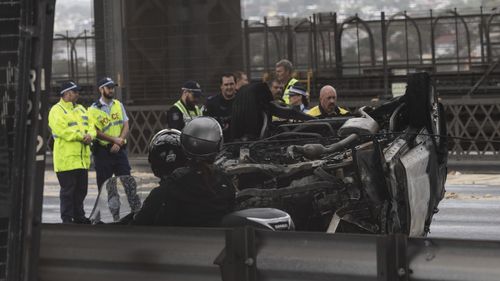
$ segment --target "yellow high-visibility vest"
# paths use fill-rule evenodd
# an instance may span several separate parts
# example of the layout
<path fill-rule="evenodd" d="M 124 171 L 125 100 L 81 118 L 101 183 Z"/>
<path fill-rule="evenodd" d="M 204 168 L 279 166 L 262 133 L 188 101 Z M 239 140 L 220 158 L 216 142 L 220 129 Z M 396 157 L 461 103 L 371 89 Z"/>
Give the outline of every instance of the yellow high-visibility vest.
<path fill-rule="evenodd" d="M 285 84 L 283 95 L 283 100 L 284 100 L 286 104 L 290 104 L 289 100 L 289 96 L 290 88 L 298 82 L 300 81 L 294 78 L 291 78 L 288 82 L 286 86 Z"/>
<path fill-rule="evenodd" d="M 321 115 L 322 113 L 318 105 L 310 109 L 307 113 L 308 114 L 312 116 L 317 117 Z M 341 107 L 338 107 L 339 111 L 339 116 L 341 116 L 349 114 L 349 111 Z"/>
<path fill-rule="evenodd" d="M 52 107 L 49 113 L 49 125 L 54 141 L 53 156 L 54 172 L 60 172 L 78 169 L 88 169 L 90 165 L 90 146 L 82 142 L 85 134 L 88 134 L 95 138 L 96 134 L 95 128 L 89 119 L 88 112 L 83 106 L 74 104 L 70 102 L 66 102 L 62 99 Z"/>
<path fill-rule="evenodd" d="M 202 112 L 200 108 L 199 107 L 195 105 L 195 109 L 190 111 L 187 109 L 181 101 L 182 100 L 178 100 L 174 105 L 176 107 L 180 110 L 183 115 L 183 119 L 185 124 L 186 125 L 195 118 L 201 116 L 202 116 Z"/>
<path fill-rule="evenodd" d="M 96 128 L 103 133 L 112 137 L 119 137 L 122 131 L 124 123 L 124 118 L 121 104 L 117 99 L 113 99 L 109 114 L 102 109 L 102 104 L 100 104 L 100 101 L 95 102 L 89 109 L 89 114 L 92 121 Z M 110 143 L 110 142 L 104 140 L 98 139 L 99 144 L 104 146 Z"/>

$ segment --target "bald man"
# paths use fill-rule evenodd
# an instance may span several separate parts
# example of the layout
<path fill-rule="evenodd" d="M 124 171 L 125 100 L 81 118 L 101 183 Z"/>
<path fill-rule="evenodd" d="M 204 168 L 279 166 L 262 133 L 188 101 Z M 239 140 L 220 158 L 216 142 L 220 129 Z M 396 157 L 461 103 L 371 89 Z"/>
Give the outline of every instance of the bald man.
<path fill-rule="evenodd" d="M 337 94 L 335 88 L 330 85 L 325 85 L 327 86 L 322 87 L 320 91 L 319 105 L 314 107 L 309 110 L 308 114 L 315 117 L 319 118 L 323 118 L 341 116 L 347 115 L 350 113 L 345 109 L 340 107 L 336 105 L 337 99 Z"/>

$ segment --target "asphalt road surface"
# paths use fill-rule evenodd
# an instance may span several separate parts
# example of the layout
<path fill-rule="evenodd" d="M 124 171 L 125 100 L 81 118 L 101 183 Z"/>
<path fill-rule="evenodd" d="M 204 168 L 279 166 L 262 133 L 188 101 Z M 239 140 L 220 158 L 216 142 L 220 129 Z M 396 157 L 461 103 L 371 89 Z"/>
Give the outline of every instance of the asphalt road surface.
<path fill-rule="evenodd" d="M 440 211 L 436 214 L 431 225 L 431 230 L 430 237 L 444 237 L 449 238 L 472 239 L 500 240 L 500 185 L 447 185 L 447 191 L 445 199 L 440 202 L 439 209 Z"/>
<path fill-rule="evenodd" d="M 446 195 L 439 205 L 439 212 L 434 217 L 429 237 L 438 237 L 468 239 L 500 240 L 500 175 L 459 175 L 449 175 L 446 187 Z M 45 184 L 42 222 L 47 223 L 59 223 L 59 186 L 55 174 L 51 171 L 47 171 L 45 177 Z M 90 171 L 89 176 L 89 191 L 85 203 L 86 214 L 89 215 L 94 205 L 97 195 L 97 189 L 95 179 L 95 172 Z M 158 180 L 150 173 L 140 172 L 131 173 L 139 180 L 138 184 L 147 190 L 156 187 Z"/>

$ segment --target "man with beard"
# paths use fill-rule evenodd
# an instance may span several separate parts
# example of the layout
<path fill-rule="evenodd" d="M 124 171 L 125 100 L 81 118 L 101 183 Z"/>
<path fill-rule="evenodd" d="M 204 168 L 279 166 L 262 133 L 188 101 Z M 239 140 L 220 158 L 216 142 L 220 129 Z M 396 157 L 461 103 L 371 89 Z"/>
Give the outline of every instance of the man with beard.
<path fill-rule="evenodd" d="M 182 93 L 180 99 L 168 110 L 166 114 L 167 120 L 167 128 L 173 129 L 182 130 L 186 124 L 195 118 L 201 116 L 202 112 L 198 105 L 200 103 L 202 92 L 200 85 L 194 81 L 186 81 L 181 89 Z"/>
<path fill-rule="evenodd" d="M 290 89 L 294 84 L 298 82 L 298 80 L 292 77 L 293 71 L 293 66 L 291 62 L 285 59 L 284 59 L 277 62 L 275 68 L 275 72 L 277 80 L 281 82 L 283 86 L 283 99 L 287 105 L 288 103 L 289 105 L 289 96 L 288 96 Z"/>
<path fill-rule="evenodd" d="M 348 115 L 349 111 L 345 109 L 338 106 L 337 103 L 337 94 L 335 88 L 330 85 L 325 85 L 327 86 L 322 87 L 320 91 L 319 105 L 314 107 L 309 110 L 308 114 L 315 117 L 320 118 L 324 118 L 331 117 Z"/>
<path fill-rule="evenodd" d="M 129 131 L 129 120 L 124 107 L 122 103 L 114 98 L 115 87 L 118 86 L 111 78 L 107 77 L 100 80 L 97 85 L 100 95 L 100 99 L 93 103 L 89 109 L 89 113 L 92 125 L 94 123 L 97 133 L 97 139 L 93 144 L 93 152 L 96 174 L 97 185 L 100 191 L 104 182 L 113 176 L 125 176 L 121 180 L 127 192 L 129 202 L 139 202 L 136 192 L 136 184 L 134 178 L 129 176 L 131 168 L 128 159 L 126 148 L 127 141 L 126 141 Z M 140 205 L 130 205 L 133 212 L 139 211 Z"/>
<path fill-rule="evenodd" d="M 236 94 L 236 87 L 235 76 L 231 73 L 224 73 L 221 78 L 221 86 L 220 84 L 221 93 L 217 95 L 210 97 L 207 101 L 204 110 L 203 115 L 212 117 L 217 120 L 222 127 L 225 141 L 228 141 L 230 134 L 230 118 L 232 111 L 232 107 L 234 98 Z"/>
<path fill-rule="evenodd" d="M 269 87 L 275 101 L 283 101 L 284 104 L 284 102 L 282 98 L 283 94 L 283 85 L 278 79 L 274 79 L 270 82 Z"/>

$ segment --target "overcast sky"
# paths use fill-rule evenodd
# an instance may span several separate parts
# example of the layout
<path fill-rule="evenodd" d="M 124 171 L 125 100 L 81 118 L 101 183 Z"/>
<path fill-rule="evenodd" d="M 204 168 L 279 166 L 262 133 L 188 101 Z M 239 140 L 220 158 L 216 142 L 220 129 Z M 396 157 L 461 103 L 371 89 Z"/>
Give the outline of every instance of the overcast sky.
<path fill-rule="evenodd" d="M 481 5 L 489 7 L 495 6 L 500 6 L 500 0 L 390 0 L 341 0 L 339 1 L 326 0 L 241 0 L 242 17 L 255 19 L 265 16 L 277 16 L 306 17 L 319 12 L 339 12 L 339 14 L 352 15 L 358 12 L 363 19 L 372 16 L 379 17 L 380 11 L 384 11 L 389 14 L 404 10 L 425 12 L 431 9 L 443 9 L 455 7 L 464 10 L 478 10 Z M 85 29 L 91 30 L 93 25 L 93 0 L 56 0 L 55 33 L 65 33 L 68 29 L 71 35 L 77 35 Z"/>
<path fill-rule="evenodd" d="M 93 7 L 92 9 L 93 1 L 91 0 L 56 0 L 56 9 L 55 14 L 54 33 L 57 34 L 58 33 L 65 34 L 68 29 L 70 35 L 76 35 L 86 29 L 90 31 L 93 27 Z"/>

